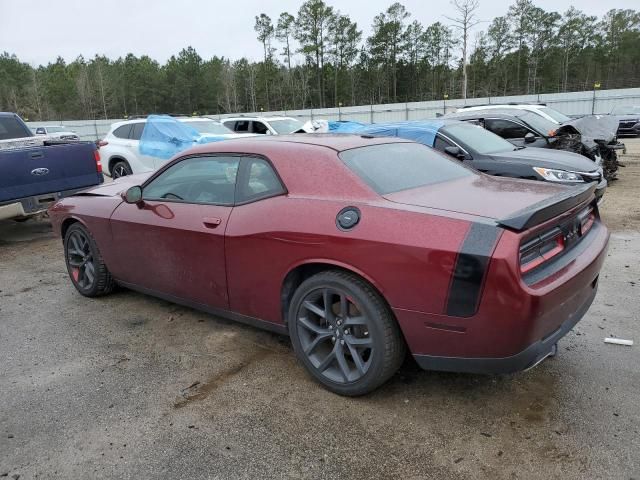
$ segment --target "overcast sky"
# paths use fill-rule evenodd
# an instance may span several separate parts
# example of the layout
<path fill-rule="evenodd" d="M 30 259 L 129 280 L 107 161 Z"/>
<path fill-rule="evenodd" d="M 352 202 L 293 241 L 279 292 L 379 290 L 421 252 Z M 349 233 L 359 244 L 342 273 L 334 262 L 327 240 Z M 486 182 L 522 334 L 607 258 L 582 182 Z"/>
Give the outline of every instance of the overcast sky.
<path fill-rule="evenodd" d="M 45 64 L 60 56 L 69 62 L 81 54 L 87 59 L 101 53 L 113 59 L 131 52 L 137 55 L 146 54 L 163 63 L 173 54 L 191 44 L 205 60 L 216 55 L 235 59 L 245 56 L 255 60 L 261 58 L 262 50 L 253 30 L 256 14 L 265 13 L 275 21 L 283 10 L 296 15 L 302 0 L 261 1 L 257 0 L 75 0 L 0 0 L 0 50 L 16 54 L 23 61 L 33 64 Z M 368 34 L 373 17 L 391 4 L 394 0 L 327 0 L 328 4 L 348 15 Z M 564 12 L 572 3 L 588 14 L 600 16 L 612 8 L 640 8 L 639 0 L 614 0 L 610 3 L 602 0 L 533 0 L 536 5 L 546 10 Z M 438 21 L 448 22 L 443 15 L 454 16 L 448 0 L 403 0 L 402 3 L 412 15 L 410 19 L 416 19 L 425 25 Z M 478 19 L 489 21 L 496 16 L 505 14 L 508 2 L 492 0 L 479 0 Z M 477 28 L 486 28 L 486 23 Z"/>

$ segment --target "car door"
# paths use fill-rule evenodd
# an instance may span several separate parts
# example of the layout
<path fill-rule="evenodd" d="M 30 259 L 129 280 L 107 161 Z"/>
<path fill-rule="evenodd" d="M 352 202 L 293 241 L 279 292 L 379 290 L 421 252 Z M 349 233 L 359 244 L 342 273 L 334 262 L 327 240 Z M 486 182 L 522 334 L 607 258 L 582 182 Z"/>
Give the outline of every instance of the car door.
<path fill-rule="evenodd" d="M 484 118 L 484 125 L 486 129 L 502 137 L 518 147 L 527 146 L 546 147 L 546 140 L 538 134 L 523 124 L 508 119 L 494 118 Z M 528 134 L 531 134 L 535 136 L 535 140 L 532 142 L 526 142 L 524 137 Z"/>
<path fill-rule="evenodd" d="M 113 274 L 118 280 L 148 289 L 154 292 L 218 308 L 228 308 L 228 301 L 225 258 L 225 231 L 234 204 L 237 174 L 240 160 L 237 156 L 202 155 L 186 157 L 173 164 L 142 186 L 142 202 L 138 204 L 122 204 L 112 213 L 111 224 L 114 246 L 118 253 L 110 265 Z"/>

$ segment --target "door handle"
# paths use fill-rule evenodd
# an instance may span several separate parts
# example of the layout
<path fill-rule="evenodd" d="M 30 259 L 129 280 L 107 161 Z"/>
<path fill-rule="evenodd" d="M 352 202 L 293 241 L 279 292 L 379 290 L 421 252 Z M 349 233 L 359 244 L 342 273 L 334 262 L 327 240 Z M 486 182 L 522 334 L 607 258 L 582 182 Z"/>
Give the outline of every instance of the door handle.
<path fill-rule="evenodd" d="M 203 219 L 203 223 L 205 227 L 210 228 L 214 228 L 218 227 L 221 223 L 222 221 L 220 218 L 216 217 L 206 217 L 204 218 Z"/>

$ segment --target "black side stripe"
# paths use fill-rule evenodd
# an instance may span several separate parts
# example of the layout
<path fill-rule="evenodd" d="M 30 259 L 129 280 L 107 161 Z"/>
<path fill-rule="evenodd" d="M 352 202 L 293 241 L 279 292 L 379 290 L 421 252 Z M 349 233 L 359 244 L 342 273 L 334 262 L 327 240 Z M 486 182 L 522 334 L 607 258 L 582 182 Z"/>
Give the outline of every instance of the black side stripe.
<path fill-rule="evenodd" d="M 450 287 L 446 310 L 448 316 L 469 317 L 475 314 L 478 308 L 487 269 L 493 250 L 502 230 L 494 226 L 478 223 L 473 223 L 466 236 L 457 258 Z"/>

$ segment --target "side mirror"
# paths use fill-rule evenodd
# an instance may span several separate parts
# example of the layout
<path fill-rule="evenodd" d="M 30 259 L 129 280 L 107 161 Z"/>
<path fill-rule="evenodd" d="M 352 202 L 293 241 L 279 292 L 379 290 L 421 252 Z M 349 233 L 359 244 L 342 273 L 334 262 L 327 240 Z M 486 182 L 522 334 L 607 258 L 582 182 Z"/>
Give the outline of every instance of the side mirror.
<path fill-rule="evenodd" d="M 139 186 L 131 186 L 125 193 L 123 197 L 124 201 L 129 204 L 140 204 L 143 202 L 142 197 L 142 188 Z"/>
<path fill-rule="evenodd" d="M 532 143 L 536 141 L 536 136 L 532 133 L 530 132 L 526 134 L 524 138 L 525 143 Z"/>
<path fill-rule="evenodd" d="M 459 147 L 455 146 L 450 146 L 445 148 L 444 152 L 449 155 L 459 160 L 464 160 L 466 157 L 462 150 Z"/>

